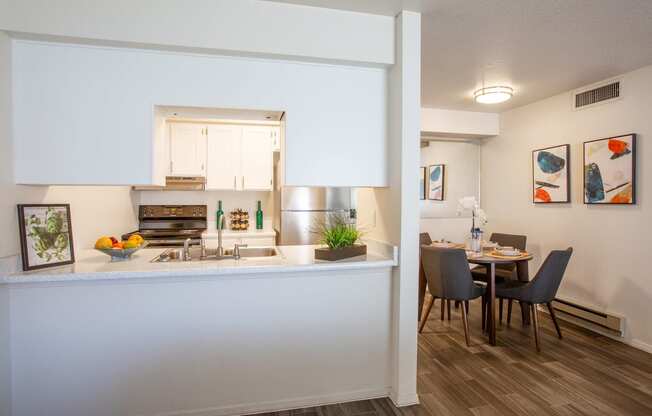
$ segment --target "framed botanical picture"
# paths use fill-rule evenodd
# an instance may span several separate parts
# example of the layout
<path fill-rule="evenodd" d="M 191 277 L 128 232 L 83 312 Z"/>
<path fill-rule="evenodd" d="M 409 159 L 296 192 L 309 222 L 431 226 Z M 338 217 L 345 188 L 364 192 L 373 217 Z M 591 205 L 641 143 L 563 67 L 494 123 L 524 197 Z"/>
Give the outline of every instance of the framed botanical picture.
<path fill-rule="evenodd" d="M 419 170 L 419 199 L 421 200 L 425 200 L 426 198 L 426 176 L 427 168 L 425 167 L 420 167 Z"/>
<path fill-rule="evenodd" d="M 22 257 L 22 264 L 25 271 L 57 266 L 74 263 L 74 253 L 70 215 L 70 208 L 68 204 L 18 204 L 18 215 Z"/>
<path fill-rule="evenodd" d="M 636 134 L 631 134 L 583 142 L 584 180 L 584 204 L 636 204 L 636 168 L 635 164 L 636 156 Z"/>
<path fill-rule="evenodd" d="M 445 165 L 440 164 L 438 165 L 433 165 L 429 166 L 428 189 L 428 199 L 433 200 L 444 201 L 445 171 Z"/>
<path fill-rule="evenodd" d="M 570 145 L 566 144 L 532 151 L 532 163 L 533 185 L 532 195 L 534 203 L 570 203 Z"/>

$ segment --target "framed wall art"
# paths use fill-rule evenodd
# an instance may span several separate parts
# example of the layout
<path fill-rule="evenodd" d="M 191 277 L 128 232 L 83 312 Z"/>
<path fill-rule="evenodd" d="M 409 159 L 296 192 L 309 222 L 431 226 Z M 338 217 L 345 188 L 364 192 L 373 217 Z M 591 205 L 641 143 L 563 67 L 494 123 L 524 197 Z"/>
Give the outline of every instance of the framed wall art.
<path fill-rule="evenodd" d="M 570 203 L 570 145 L 565 144 L 532 151 L 532 165 L 533 185 L 532 194 L 534 203 Z"/>
<path fill-rule="evenodd" d="M 584 204 L 636 204 L 636 134 L 630 134 L 626 135 L 618 136 L 584 142 L 583 147 L 584 179 Z"/>
<path fill-rule="evenodd" d="M 443 201 L 445 193 L 445 165 L 441 164 L 429 166 L 428 171 L 429 171 L 428 178 L 428 199 L 432 200 Z"/>
<path fill-rule="evenodd" d="M 18 216 L 23 270 L 27 271 L 75 263 L 70 214 L 70 208 L 68 204 L 18 204 Z"/>
<path fill-rule="evenodd" d="M 426 198 L 427 169 L 426 167 L 420 167 L 419 170 L 419 199 L 421 200 L 425 200 Z"/>

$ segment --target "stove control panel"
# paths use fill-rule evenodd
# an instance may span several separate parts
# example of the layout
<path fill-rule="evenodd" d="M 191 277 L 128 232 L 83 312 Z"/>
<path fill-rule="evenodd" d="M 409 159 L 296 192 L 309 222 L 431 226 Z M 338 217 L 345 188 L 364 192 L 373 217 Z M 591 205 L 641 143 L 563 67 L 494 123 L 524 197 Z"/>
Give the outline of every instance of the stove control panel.
<path fill-rule="evenodd" d="M 152 218 L 206 218 L 207 214 L 207 209 L 206 205 L 141 205 L 139 208 L 139 219 Z"/>

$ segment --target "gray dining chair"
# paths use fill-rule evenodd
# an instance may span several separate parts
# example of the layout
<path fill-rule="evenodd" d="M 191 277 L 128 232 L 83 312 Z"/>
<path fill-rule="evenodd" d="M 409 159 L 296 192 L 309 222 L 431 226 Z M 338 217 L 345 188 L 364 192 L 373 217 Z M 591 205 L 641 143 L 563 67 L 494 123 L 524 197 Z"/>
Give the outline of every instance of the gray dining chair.
<path fill-rule="evenodd" d="M 429 291 L 434 297 L 449 301 L 459 301 L 464 304 L 461 308 L 466 344 L 470 347 L 470 342 L 468 322 L 468 301 L 485 295 L 485 288 L 475 283 L 472 278 L 465 250 L 458 249 L 421 246 L 421 252 L 423 269 L 428 283 Z M 430 304 L 422 318 L 418 331 L 421 332 L 429 315 L 432 304 Z"/>
<path fill-rule="evenodd" d="M 424 245 L 428 246 L 432 244 L 432 240 L 428 232 L 424 232 L 419 234 L 419 247 Z M 445 317 L 445 310 L 447 306 L 448 312 L 448 320 L 452 319 L 451 318 L 451 310 L 450 301 L 442 300 L 441 303 L 441 320 L 443 321 Z M 423 270 L 421 259 L 421 256 L 419 259 L 419 275 L 420 285 L 427 286 L 427 282 Z M 420 323 L 425 299 L 422 297 L 420 297 L 418 306 L 419 310 L 418 313 L 418 319 Z M 427 299 L 426 308 L 431 309 L 436 299 L 431 293 L 430 299 Z M 423 292 L 420 289 L 420 294 L 428 291 L 424 286 Z"/>
<path fill-rule="evenodd" d="M 536 349 L 540 353 L 539 326 L 537 305 L 545 304 L 547 306 L 559 338 L 562 339 L 562 334 L 553 309 L 551 303 L 555 297 L 563 277 L 573 251 L 572 246 L 564 250 L 553 250 L 549 254 L 533 279 L 529 282 L 523 282 L 516 280 L 507 280 L 496 288 L 496 296 L 501 299 L 508 299 L 508 307 L 507 322 L 510 323 L 511 319 L 512 300 L 517 300 L 528 305 L 532 317 L 534 332 Z"/>

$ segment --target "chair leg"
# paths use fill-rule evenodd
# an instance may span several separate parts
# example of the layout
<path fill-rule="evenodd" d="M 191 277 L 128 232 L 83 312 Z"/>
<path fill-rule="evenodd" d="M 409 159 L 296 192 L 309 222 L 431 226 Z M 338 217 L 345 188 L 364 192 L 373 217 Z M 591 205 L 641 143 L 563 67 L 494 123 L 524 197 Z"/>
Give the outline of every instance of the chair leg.
<path fill-rule="evenodd" d="M 469 301 L 464 301 L 464 307 L 466 308 L 467 318 L 468 316 L 470 311 L 469 306 Z"/>
<path fill-rule="evenodd" d="M 557 332 L 559 340 L 563 339 L 562 336 L 561 330 L 557 320 L 556 317 L 554 310 L 550 302 L 548 302 L 547 305 L 549 312 Z"/>
<path fill-rule="evenodd" d="M 469 331 L 468 322 L 467 311 L 464 305 L 461 309 L 462 313 L 462 318 L 464 329 L 466 343 L 467 347 L 470 347 L 470 342 Z"/>
<path fill-rule="evenodd" d="M 481 307 L 482 311 L 481 312 L 481 325 L 483 333 L 484 333 L 485 328 L 486 314 L 486 297 L 484 294 L 481 299 L 482 306 Z"/>
<path fill-rule="evenodd" d="M 508 301 L 507 320 L 507 325 L 509 326 L 511 323 L 511 318 L 513 302 L 513 299 L 509 299 Z"/>
<path fill-rule="evenodd" d="M 451 319 L 451 304 L 450 300 L 448 300 L 446 301 L 447 305 L 448 320 L 450 321 Z"/>
<path fill-rule="evenodd" d="M 455 301 L 455 309 L 459 309 L 460 305 L 461 302 L 459 301 Z"/>
<path fill-rule="evenodd" d="M 441 321 L 444 321 L 445 317 L 445 307 L 446 301 L 443 299 L 441 299 Z"/>
<path fill-rule="evenodd" d="M 503 298 L 500 298 L 499 301 L 499 322 L 502 326 L 503 312 Z"/>
<path fill-rule="evenodd" d="M 538 314 L 537 305 L 533 304 L 530 304 L 530 308 L 532 316 L 533 330 L 534 328 L 535 343 L 537 352 L 541 352 L 540 346 L 539 333 L 539 329 Z"/>
<path fill-rule="evenodd" d="M 521 313 L 522 325 L 523 327 L 527 326 L 527 322 L 528 322 L 527 316 L 529 316 L 529 308 L 527 304 L 525 302 L 519 301 L 519 304 L 521 309 Z"/>
<path fill-rule="evenodd" d="M 435 299 L 434 297 L 430 297 L 429 300 L 430 301 L 426 300 L 425 309 L 425 313 L 422 313 L 421 320 L 420 324 L 419 325 L 418 332 L 421 333 L 425 325 L 428 318 L 433 305 L 434 305 Z"/>

